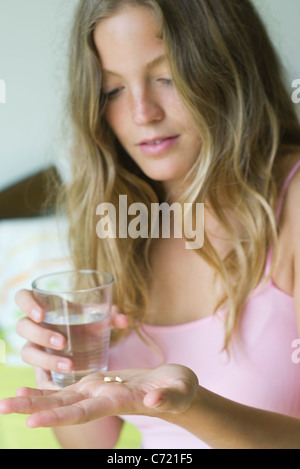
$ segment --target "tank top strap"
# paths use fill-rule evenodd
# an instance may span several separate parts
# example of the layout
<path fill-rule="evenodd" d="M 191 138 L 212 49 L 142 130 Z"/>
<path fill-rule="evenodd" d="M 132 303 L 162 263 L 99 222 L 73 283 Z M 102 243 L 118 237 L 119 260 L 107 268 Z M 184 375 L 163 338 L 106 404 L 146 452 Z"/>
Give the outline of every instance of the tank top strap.
<path fill-rule="evenodd" d="M 286 178 L 283 185 L 278 199 L 276 213 L 276 221 L 278 225 L 282 211 L 283 206 L 286 193 L 288 189 L 289 185 L 299 169 L 300 169 L 300 159 L 294 166 Z M 268 252 L 266 261 L 265 270 L 265 277 L 269 274 L 271 267 L 273 257 L 273 253 L 274 249 L 272 245 Z"/>

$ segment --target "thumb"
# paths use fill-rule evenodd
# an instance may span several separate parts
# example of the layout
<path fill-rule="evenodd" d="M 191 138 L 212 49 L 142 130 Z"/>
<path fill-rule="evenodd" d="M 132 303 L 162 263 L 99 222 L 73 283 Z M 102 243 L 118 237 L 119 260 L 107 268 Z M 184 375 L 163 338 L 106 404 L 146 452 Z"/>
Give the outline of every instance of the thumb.
<path fill-rule="evenodd" d="M 178 389 L 179 388 L 159 388 L 150 391 L 144 398 L 143 402 L 146 407 L 152 409 L 156 409 L 160 412 L 180 413 L 186 410 L 190 405 L 192 401 L 193 397 L 191 394 Z"/>

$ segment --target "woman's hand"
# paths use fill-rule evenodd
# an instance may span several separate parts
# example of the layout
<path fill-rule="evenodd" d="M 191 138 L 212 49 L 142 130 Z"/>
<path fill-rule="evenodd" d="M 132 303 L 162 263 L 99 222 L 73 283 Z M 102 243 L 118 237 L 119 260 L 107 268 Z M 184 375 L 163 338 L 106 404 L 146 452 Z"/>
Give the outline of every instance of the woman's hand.
<path fill-rule="evenodd" d="M 93 374 L 84 378 L 77 383 L 58 391 L 23 388 L 16 393 L 18 397 L 5 399 L 0 402 L 0 413 L 5 414 L 15 413 L 26 414 L 32 414 L 26 422 L 29 428 L 44 427 L 51 427 L 82 424 L 97 419 L 110 416 L 135 414 L 161 417 L 166 413 L 179 414 L 188 410 L 192 403 L 199 387 L 196 375 L 188 368 L 178 365 L 166 365 L 153 370 L 141 369 L 125 370 L 103 374 Z M 104 377 L 116 378 L 117 376 L 121 378 L 122 382 L 115 381 L 111 382 L 105 382 Z"/>
<path fill-rule="evenodd" d="M 66 340 L 64 336 L 58 333 L 54 332 L 42 325 L 45 316 L 44 312 L 35 299 L 32 292 L 28 290 L 21 290 L 15 295 L 15 300 L 20 309 L 25 313 L 26 317 L 21 319 L 17 325 L 17 332 L 21 337 L 26 339 L 27 342 L 22 351 L 22 357 L 24 361 L 35 368 L 37 385 L 41 389 L 59 389 L 53 383 L 51 379 L 50 371 L 55 371 L 61 373 L 67 373 L 71 372 L 73 368 L 73 364 L 71 360 L 67 358 L 59 356 L 59 351 L 63 350 L 66 345 Z M 112 327 L 123 329 L 128 327 L 129 321 L 120 308 L 114 305 L 112 308 Z M 45 347 L 57 352 L 57 354 L 50 354 L 45 351 Z"/>

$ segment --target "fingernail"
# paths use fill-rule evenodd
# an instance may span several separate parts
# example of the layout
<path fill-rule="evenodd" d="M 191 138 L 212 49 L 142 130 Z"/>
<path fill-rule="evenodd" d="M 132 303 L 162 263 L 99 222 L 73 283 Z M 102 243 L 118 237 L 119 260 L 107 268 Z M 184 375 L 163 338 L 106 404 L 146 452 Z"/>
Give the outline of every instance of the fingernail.
<path fill-rule="evenodd" d="M 52 336 L 50 339 L 50 345 L 54 347 L 59 349 L 63 348 L 64 344 L 64 341 L 62 337 L 58 336 Z"/>
<path fill-rule="evenodd" d="M 163 404 L 163 400 L 159 400 L 155 405 L 151 406 L 152 408 L 156 408 L 162 405 Z"/>
<path fill-rule="evenodd" d="M 34 307 L 31 312 L 32 317 L 34 320 L 34 321 L 38 322 L 42 320 L 42 310 L 40 308 L 36 307 Z"/>
<path fill-rule="evenodd" d="M 63 372 L 67 372 L 71 371 L 71 366 L 69 362 L 59 361 L 61 362 L 58 362 L 57 366 L 58 370 L 62 371 Z"/>
<path fill-rule="evenodd" d="M 8 413 L 5 403 L 6 402 L 0 402 L 0 414 L 6 415 L 4 414 Z"/>

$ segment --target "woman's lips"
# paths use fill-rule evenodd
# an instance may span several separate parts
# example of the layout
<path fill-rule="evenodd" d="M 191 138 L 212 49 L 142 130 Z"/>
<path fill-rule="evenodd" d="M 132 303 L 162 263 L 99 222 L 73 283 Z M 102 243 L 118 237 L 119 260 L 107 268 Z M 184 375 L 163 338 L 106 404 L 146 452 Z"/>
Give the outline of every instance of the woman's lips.
<path fill-rule="evenodd" d="M 159 137 L 155 139 L 142 141 L 138 145 L 142 152 L 146 154 L 146 155 L 155 156 L 159 155 L 163 153 L 169 149 L 176 143 L 179 138 L 178 134 L 177 136 L 167 137 Z"/>

